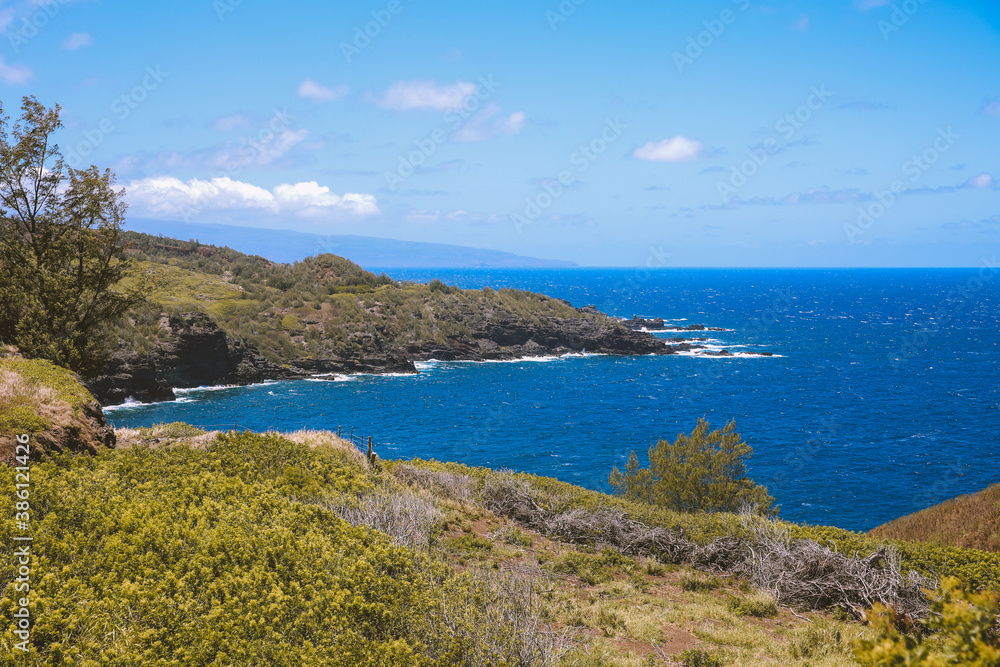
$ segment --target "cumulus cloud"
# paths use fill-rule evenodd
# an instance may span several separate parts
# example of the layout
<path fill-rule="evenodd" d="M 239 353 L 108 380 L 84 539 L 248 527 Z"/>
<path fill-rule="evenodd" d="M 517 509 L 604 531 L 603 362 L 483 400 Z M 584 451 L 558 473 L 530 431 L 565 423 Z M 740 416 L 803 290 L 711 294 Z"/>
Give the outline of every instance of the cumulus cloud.
<path fill-rule="evenodd" d="M 633 152 L 632 157 L 639 160 L 663 162 L 684 162 L 699 160 L 702 147 L 702 142 L 678 135 L 658 142 L 651 141 L 638 148 Z"/>
<path fill-rule="evenodd" d="M 521 111 L 516 111 L 508 115 L 502 115 L 500 105 L 490 104 L 470 119 L 452 135 L 452 139 L 457 142 L 474 142 L 483 141 L 502 134 L 520 134 L 526 122 L 526 114 Z"/>
<path fill-rule="evenodd" d="M 209 211 L 256 211 L 269 214 L 292 214 L 304 217 L 315 217 L 336 214 L 365 217 L 379 212 L 375 197 L 369 194 L 349 193 L 338 195 L 315 182 L 303 182 L 292 184 L 281 184 L 270 190 L 224 176 L 208 180 L 192 179 L 186 182 L 171 176 L 156 176 L 130 182 L 126 187 L 128 203 L 146 215 L 170 217 L 188 217 L 193 213 Z"/>
<path fill-rule="evenodd" d="M 347 85 L 342 85 L 331 88 L 320 84 L 313 80 L 307 78 L 300 83 L 298 90 L 299 97 L 318 102 L 326 102 L 335 100 L 347 93 L 349 89 Z"/>
<path fill-rule="evenodd" d="M 401 81 L 393 84 L 375 101 L 381 106 L 399 111 L 418 109 L 425 109 L 441 111 L 448 111 L 458 109 L 466 98 L 477 90 L 476 84 L 465 82 L 459 82 L 448 85 L 437 85 L 434 81 L 422 80 L 414 81 Z"/>
<path fill-rule="evenodd" d="M 0 81 L 9 84 L 26 84 L 33 76 L 32 70 L 27 67 L 19 65 L 8 65 L 3 57 L 4 56 L 0 56 Z"/>
<path fill-rule="evenodd" d="M 92 45 L 93 41 L 91 35 L 85 32 L 76 32 L 67 37 L 61 44 L 62 48 L 66 50 L 77 50 L 84 47 Z"/>

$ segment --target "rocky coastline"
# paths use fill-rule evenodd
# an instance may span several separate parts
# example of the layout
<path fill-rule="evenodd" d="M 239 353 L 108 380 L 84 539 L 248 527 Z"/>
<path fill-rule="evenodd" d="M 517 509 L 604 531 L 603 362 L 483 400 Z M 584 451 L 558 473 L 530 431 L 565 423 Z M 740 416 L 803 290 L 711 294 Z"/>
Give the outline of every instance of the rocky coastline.
<path fill-rule="evenodd" d="M 301 379 L 320 374 L 391 373 L 417 373 L 415 362 L 436 359 L 446 361 L 490 361 L 585 352 L 618 355 L 666 355 L 705 349 L 700 342 L 677 338 L 665 340 L 627 326 L 614 319 L 541 318 L 537 323 L 515 318 L 486 321 L 476 325 L 469 334 L 449 337 L 446 344 L 431 343 L 394 348 L 386 344 L 378 354 L 367 354 L 363 358 L 295 359 L 281 364 L 268 360 L 254 347 L 229 335 L 206 314 L 194 312 L 170 316 L 162 325 L 170 334 L 166 341 L 156 340 L 147 352 L 141 353 L 122 347 L 98 375 L 87 379 L 86 386 L 103 406 L 116 405 L 132 400 L 144 403 L 175 400 L 174 388 L 226 385 L 247 385 L 272 380 Z M 730 354 L 704 351 L 704 354 Z"/>

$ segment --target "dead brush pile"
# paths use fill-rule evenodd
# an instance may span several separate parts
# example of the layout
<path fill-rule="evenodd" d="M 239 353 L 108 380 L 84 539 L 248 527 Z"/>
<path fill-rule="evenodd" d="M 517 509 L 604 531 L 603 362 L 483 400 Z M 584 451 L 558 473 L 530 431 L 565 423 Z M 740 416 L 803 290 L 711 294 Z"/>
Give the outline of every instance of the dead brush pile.
<path fill-rule="evenodd" d="M 797 609 L 814 610 L 840 607 L 859 617 L 876 602 L 890 606 L 914 619 L 925 618 L 930 610 L 922 589 L 934 587 L 936 582 L 915 573 L 902 574 L 898 553 L 888 546 L 866 556 L 840 554 L 811 540 L 790 540 L 787 533 L 773 520 L 744 515 L 742 530 L 701 545 L 687 539 L 683 531 L 649 526 L 631 518 L 621 509 L 602 507 L 591 509 L 554 509 L 566 504 L 562 498 L 546 496 L 512 475 L 497 475 L 486 480 L 483 490 L 484 505 L 493 512 L 548 535 L 579 543 L 612 548 L 629 555 L 653 557 L 674 564 L 687 563 L 703 569 L 746 577 L 756 587 L 772 594 L 780 604 Z"/>

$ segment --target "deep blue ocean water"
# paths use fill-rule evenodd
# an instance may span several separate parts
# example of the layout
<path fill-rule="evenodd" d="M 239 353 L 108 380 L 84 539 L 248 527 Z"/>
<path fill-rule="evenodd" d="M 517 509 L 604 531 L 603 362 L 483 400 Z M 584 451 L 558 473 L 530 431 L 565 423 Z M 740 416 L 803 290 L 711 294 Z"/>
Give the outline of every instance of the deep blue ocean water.
<path fill-rule="evenodd" d="M 504 363 L 427 363 L 416 376 L 365 376 L 183 392 L 179 402 L 112 409 L 106 414 L 116 427 L 181 421 L 212 428 L 293 429 L 346 429 L 372 436 L 382 458 L 430 458 L 529 471 L 605 491 L 612 466 L 622 467 L 633 449 L 643 458 L 652 442 L 690 430 L 701 415 L 720 428 L 731 418 L 754 452 L 748 466 L 752 477 L 769 488 L 786 520 L 864 530 L 953 496 L 976 491 L 1000 480 L 1000 271 L 987 268 L 917 270 L 611 269 L 525 270 L 386 270 L 393 278 L 424 281 L 437 277 L 462 287 L 512 287 L 537 291 L 622 316 L 652 316 L 731 329 L 708 334 L 712 345 L 736 352 L 773 352 L 775 357 L 706 358 L 693 356 L 639 357 L 584 356 Z"/>

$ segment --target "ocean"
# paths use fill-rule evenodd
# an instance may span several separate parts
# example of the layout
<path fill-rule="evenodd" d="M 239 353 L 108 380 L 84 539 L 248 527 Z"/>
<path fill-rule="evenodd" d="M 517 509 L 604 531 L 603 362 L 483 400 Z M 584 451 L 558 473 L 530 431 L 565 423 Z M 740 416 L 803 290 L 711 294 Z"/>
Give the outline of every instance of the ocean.
<path fill-rule="evenodd" d="M 767 486 L 785 520 L 864 530 L 954 496 L 977 491 L 1000 479 L 1000 273 L 987 266 L 966 269 L 733 269 L 385 270 L 395 279 L 425 282 L 435 277 L 464 288 L 507 287 L 536 291 L 622 316 L 662 317 L 679 325 L 702 324 L 727 331 L 666 335 L 708 336 L 711 348 L 731 350 L 734 358 L 691 355 L 619 357 L 588 354 L 498 363 L 426 362 L 417 376 L 348 376 L 237 387 L 184 390 L 176 402 L 107 408 L 108 421 L 119 427 L 181 421 L 204 427 L 262 430 L 331 429 L 371 436 L 381 458 L 424 458 L 532 472 L 607 492 L 610 469 L 623 466 L 634 449 L 643 461 L 651 444 L 691 430 L 702 415 L 716 428 L 731 420 L 754 452 L 747 465 L 752 479 Z M 741 354 L 770 351 L 771 358 Z"/>

